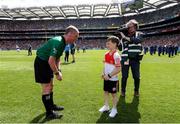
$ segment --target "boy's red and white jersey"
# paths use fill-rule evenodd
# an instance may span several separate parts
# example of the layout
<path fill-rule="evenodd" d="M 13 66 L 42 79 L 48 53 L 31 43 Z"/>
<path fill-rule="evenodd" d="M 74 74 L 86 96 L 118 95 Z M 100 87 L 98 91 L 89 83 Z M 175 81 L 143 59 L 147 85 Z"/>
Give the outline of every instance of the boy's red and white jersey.
<path fill-rule="evenodd" d="M 111 53 L 109 52 L 108 51 L 105 55 L 104 64 L 104 71 L 105 75 L 110 74 L 116 67 L 120 67 L 121 65 L 121 59 L 120 54 L 116 51 L 115 51 Z M 118 75 L 116 75 L 111 78 L 109 79 L 112 81 L 117 81 L 118 79 Z"/>

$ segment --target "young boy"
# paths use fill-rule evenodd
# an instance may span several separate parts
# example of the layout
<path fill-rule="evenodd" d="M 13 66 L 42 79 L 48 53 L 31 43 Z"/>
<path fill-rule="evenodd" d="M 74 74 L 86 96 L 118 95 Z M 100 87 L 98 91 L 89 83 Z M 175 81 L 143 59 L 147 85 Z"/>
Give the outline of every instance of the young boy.
<path fill-rule="evenodd" d="M 113 118 L 114 117 L 115 117 L 118 112 L 117 113 L 117 108 L 116 108 L 118 100 L 117 96 L 118 86 L 118 74 L 121 70 L 121 62 L 120 64 L 121 59 L 119 54 L 117 50 L 117 49 L 119 42 L 119 38 L 114 36 L 112 36 L 107 39 L 106 46 L 109 51 L 105 53 L 104 68 L 103 72 L 102 77 L 104 80 L 104 106 L 98 110 L 101 112 L 109 111 L 109 103 L 108 105 L 109 99 L 109 93 L 111 93 L 112 97 L 113 107 L 110 112 L 109 117 Z"/>

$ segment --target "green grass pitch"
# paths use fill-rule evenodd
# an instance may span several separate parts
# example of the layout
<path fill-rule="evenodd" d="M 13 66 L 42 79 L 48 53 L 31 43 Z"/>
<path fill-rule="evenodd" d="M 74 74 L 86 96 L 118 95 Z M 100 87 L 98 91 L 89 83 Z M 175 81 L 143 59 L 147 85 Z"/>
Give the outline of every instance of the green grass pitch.
<path fill-rule="evenodd" d="M 160 123 L 165 122 L 169 123 L 172 122 L 180 123 L 180 55 L 173 58 L 169 58 L 165 56 L 158 57 L 156 54 L 155 56 L 145 55 L 141 64 L 141 80 L 140 95 L 139 99 L 133 97 L 133 81 L 131 73 L 129 75 L 127 87 L 127 95 L 125 99 L 119 97 L 118 108 L 119 113 L 114 119 L 110 119 L 107 113 L 102 114 L 98 112 L 99 108 L 103 105 L 103 82 L 100 77 L 102 70 L 103 64 L 102 60 L 105 52 L 104 50 L 92 50 L 85 53 L 76 53 L 76 64 L 63 64 L 61 65 L 63 76 L 63 81 L 60 82 L 55 79 L 54 86 L 54 99 L 55 103 L 65 106 L 65 110 L 61 112 L 65 115 L 61 119 L 48 121 L 48 123 L 66 123 L 73 122 L 78 123 L 82 122 L 86 123 L 93 122 L 91 123 L 104 122 L 142 122 L 146 123 L 151 122 L 156 122 Z M 28 56 L 26 51 L 17 52 L 15 51 L 0 51 L 0 123 L 11 123 L 13 122 L 18 123 L 23 122 L 28 123 L 43 122 L 45 108 L 42 106 L 41 97 L 41 90 L 39 85 L 34 82 L 33 64 L 35 56 L 35 51 L 33 51 L 33 56 Z M 63 57 L 61 59 L 63 63 Z M 120 96 L 119 92 L 117 96 Z M 112 102 L 110 102 L 111 106 Z"/>

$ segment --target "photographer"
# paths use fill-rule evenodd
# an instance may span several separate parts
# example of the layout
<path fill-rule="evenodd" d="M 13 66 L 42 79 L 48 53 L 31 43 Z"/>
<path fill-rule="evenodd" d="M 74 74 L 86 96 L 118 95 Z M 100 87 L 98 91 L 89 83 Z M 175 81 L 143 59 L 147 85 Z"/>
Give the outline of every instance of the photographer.
<path fill-rule="evenodd" d="M 122 58 L 121 62 L 122 66 L 122 72 L 121 89 L 121 96 L 125 96 L 126 88 L 127 81 L 129 72 L 129 67 L 131 67 L 131 69 L 134 81 L 134 96 L 139 96 L 139 92 L 140 78 L 140 60 L 142 60 L 143 54 L 142 50 L 142 46 L 141 44 L 143 35 L 142 33 L 137 31 L 138 27 L 138 22 L 135 20 L 131 20 L 126 24 L 127 30 L 127 31 L 123 33 L 124 32 L 120 32 L 122 43 L 123 41 L 123 47 L 124 47 L 122 51 Z"/>

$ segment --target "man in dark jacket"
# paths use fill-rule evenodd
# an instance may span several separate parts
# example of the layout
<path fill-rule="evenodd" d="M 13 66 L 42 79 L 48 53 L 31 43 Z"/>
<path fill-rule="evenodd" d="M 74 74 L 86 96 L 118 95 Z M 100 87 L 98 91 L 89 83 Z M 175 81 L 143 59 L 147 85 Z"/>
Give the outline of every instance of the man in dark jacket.
<path fill-rule="evenodd" d="M 140 78 L 140 60 L 141 60 L 143 55 L 141 54 L 143 53 L 142 48 L 141 42 L 142 42 L 143 33 L 139 32 L 137 32 L 138 26 L 138 22 L 135 20 L 131 20 L 126 24 L 127 30 L 127 34 L 123 34 L 121 31 L 120 33 L 122 40 L 124 48 L 124 49 L 122 52 L 122 58 L 121 62 L 122 66 L 122 72 L 121 89 L 121 96 L 125 96 L 126 88 L 127 81 L 129 72 L 129 67 L 131 67 L 132 74 L 134 79 L 134 94 L 135 96 L 139 96 L 139 92 Z"/>

